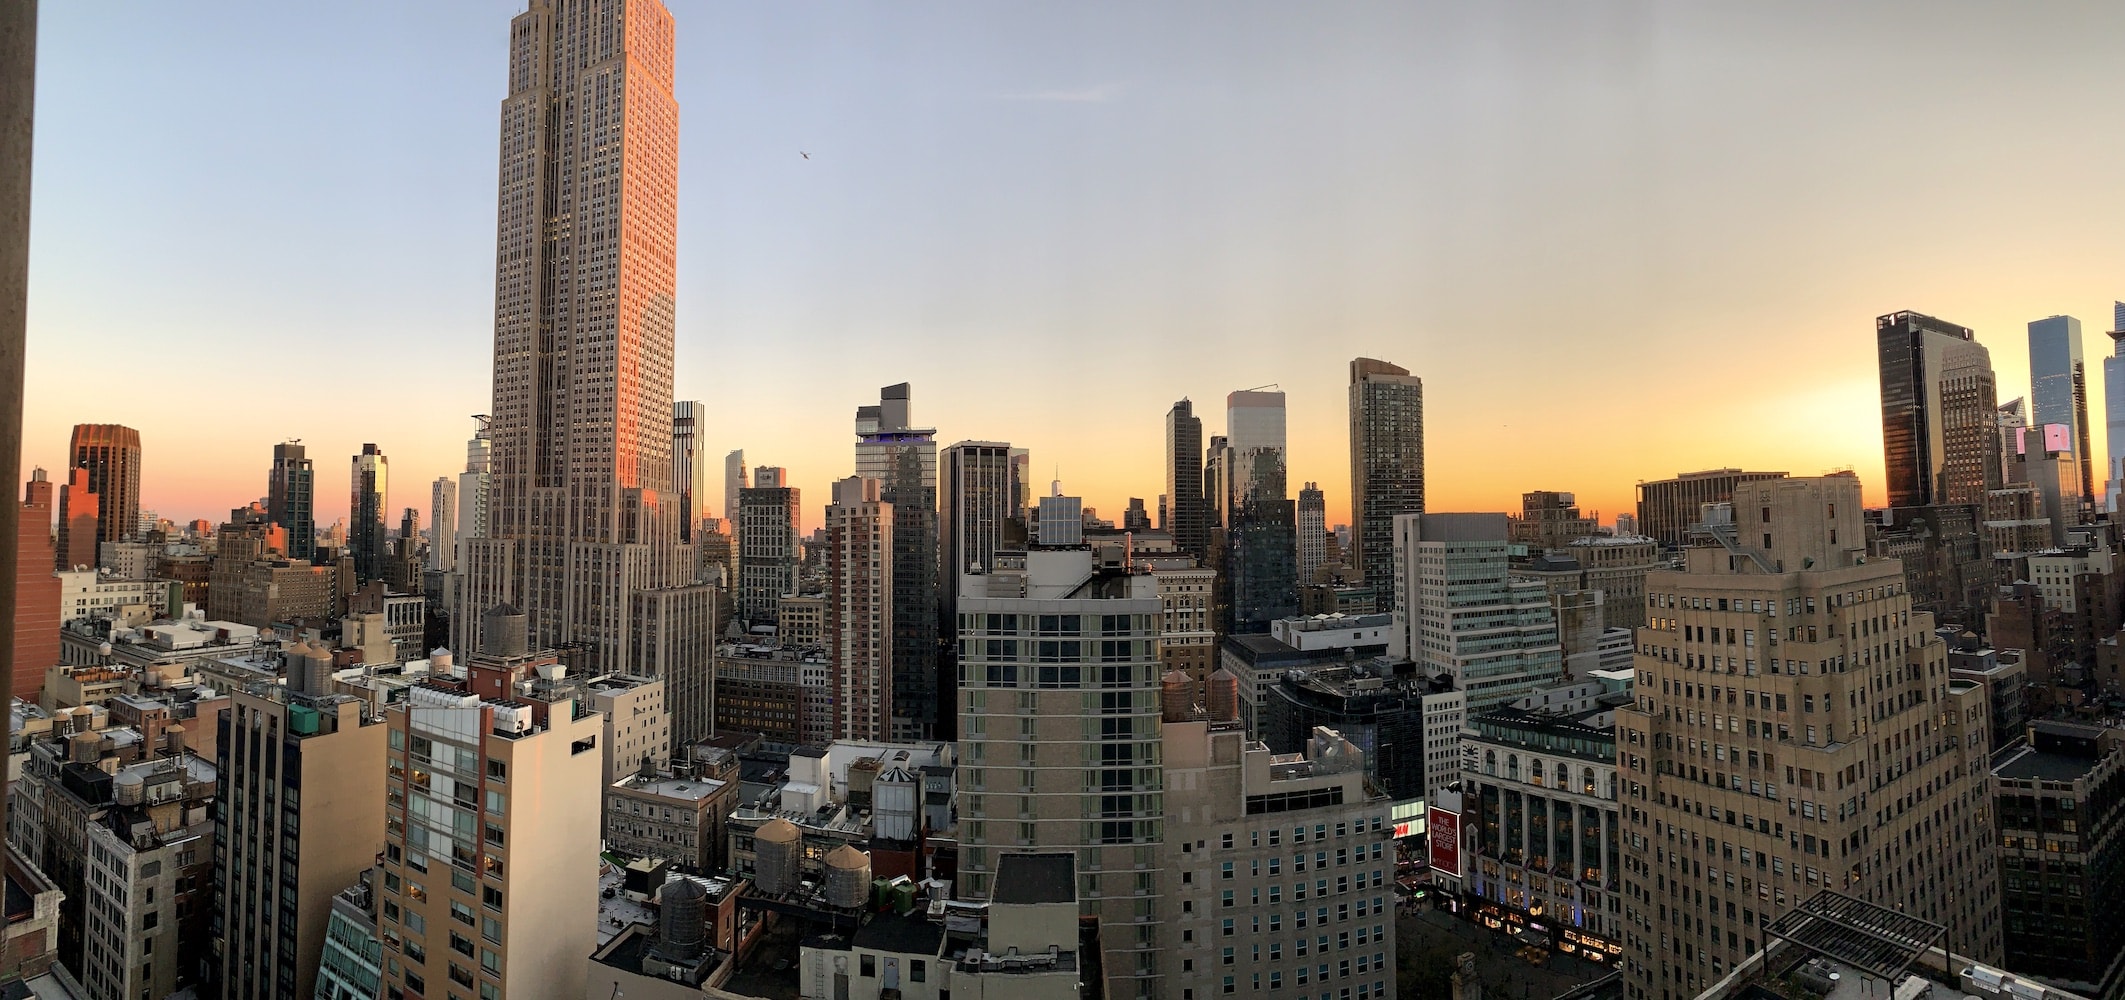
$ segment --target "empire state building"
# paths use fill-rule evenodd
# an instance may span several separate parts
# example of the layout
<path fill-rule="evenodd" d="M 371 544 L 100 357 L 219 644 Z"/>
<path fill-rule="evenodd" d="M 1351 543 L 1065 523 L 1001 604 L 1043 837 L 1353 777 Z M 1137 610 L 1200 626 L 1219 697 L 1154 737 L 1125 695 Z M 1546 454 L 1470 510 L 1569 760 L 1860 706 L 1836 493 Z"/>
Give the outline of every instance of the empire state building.
<path fill-rule="evenodd" d="M 695 551 L 683 543 L 673 461 L 673 400 L 678 111 L 673 89 L 674 22 L 660 0 L 533 0 L 510 26 L 508 92 L 501 104 L 489 520 L 485 536 L 467 541 L 465 586 L 453 637 L 467 653 L 480 649 L 481 617 L 499 605 L 525 613 L 531 646 L 570 649 L 576 670 L 674 677 L 676 690 L 708 671 L 712 588 L 697 584 Z"/>

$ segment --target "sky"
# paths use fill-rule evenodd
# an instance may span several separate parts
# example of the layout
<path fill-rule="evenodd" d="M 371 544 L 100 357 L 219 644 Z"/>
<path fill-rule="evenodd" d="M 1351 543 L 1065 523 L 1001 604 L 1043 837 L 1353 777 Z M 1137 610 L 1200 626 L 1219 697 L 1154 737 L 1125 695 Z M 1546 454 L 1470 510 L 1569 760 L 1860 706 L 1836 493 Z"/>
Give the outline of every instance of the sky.
<path fill-rule="evenodd" d="M 1320 482 L 1333 524 L 1348 514 L 1347 365 L 1357 355 L 1393 360 L 1425 379 L 1429 509 L 1512 510 L 1527 489 L 1567 489 L 1606 519 L 1633 506 L 1635 482 L 1726 465 L 1814 474 L 1849 467 L 1884 502 L 1873 317 L 1910 308 L 1974 328 L 1992 353 L 2004 400 L 2027 392 L 2026 322 L 2061 312 L 2081 318 L 2092 374 L 2125 281 L 2125 105 L 2115 96 L 2125 5 L 1841 4 L 709 3 L 674 0 L 682 130 L 676 397 L 706 402 L 714 509 L 726 450 L 791 470 L 814 526 L 833 480 L 853 473 L 852 413 L 888 384 L 912 381 L 916 421 L 952 440 L 1004 440 L 1031 449 L 1033 468 L 1109 516 L 1162 492 L 1163 413 L 1183 396 L 1221 433 L 1225 393 L 1275 383 L 1289 395 L 1290 483 Z M 228 3 L 44 6 L 40 30 L 24 464 L 60 468 L 72 423 L 124 422 L 144 435 L 143 505 L 176 520 L 213 519 L 263 494 L 273 443 L 300 437 L 316 460 L 319 524 L 345 515 L 350 456 L 373 440 L 391 457 L 390 507 L 428 507 L 428 482 L 461 470 L 472 414 L 489 410 L 497 128 L 507 25 L 524 0 Z M 2090 376 L 2098 469 L 2104 452 L 2100 383 Z"/>

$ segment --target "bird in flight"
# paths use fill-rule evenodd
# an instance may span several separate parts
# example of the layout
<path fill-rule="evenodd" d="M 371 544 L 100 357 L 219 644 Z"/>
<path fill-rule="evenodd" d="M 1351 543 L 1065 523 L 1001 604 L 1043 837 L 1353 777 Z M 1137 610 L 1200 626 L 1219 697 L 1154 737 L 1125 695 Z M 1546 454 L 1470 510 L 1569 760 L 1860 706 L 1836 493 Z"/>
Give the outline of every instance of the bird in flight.
<path fill-rule="evenodd" d="M 800 156 L 807 160 L 810 158 L 808 152 L 800 151 Z"/>

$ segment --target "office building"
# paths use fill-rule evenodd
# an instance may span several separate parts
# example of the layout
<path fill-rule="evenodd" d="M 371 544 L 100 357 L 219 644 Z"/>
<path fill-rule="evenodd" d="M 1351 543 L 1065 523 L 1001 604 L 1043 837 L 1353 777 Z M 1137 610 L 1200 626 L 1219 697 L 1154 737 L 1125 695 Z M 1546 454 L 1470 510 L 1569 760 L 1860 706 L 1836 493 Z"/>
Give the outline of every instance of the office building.
<path fill-rule="evenodd" d="M 121 425 L 81 424 L 73 428 L 69 449 L 70 468 L 86 470 L 86 489 L 97 496 L 100 504 L 96 538 L 98 542 L 119 541 L 136 533 L 141 514 L 140 493 L 142 450 L 138 431 Z M 85 565 L 97 565 L 92 558 Z"/>
<path fill-rule="evenodd" d="M 525 644 L 526 616 L 491 608 L 481 629 L 488 645 L 467 660 L 470 684 L 432 679 L 407 688 L 407 699 L 385 708 L 390 734 L 381 926 L 387 943 L 386 994 L 429 995 L 457 989 L 465 994 L 581 996 L 585 957 L 596 947 L 603 786 L 598 742 L 604 722 L 579 695 L 552 652 L 532 652 Z M 497 685 L 503 696 L 491 699 L 473 691 Z"/>
<path fill-rule="evenodd" d="M 314 515 L 314 468 L 300 440 L 291 440 L 274 446 L 266 502 L 267 515 L 288 534 L 287 557 L 294 559 L 312 560 L 315 554 L 316 538 Z"/>
<path fill-rule="evenodd" d="M 829 590 L 824 631 L 833 664 L 832 690 L 837 713 L 833 732 L 836 739 L 884 740 L 890 737 L 900 685 L 895 680 L 902 663 L 896 659 L 895 628 L 901 608 L 896 589 L 903 578 L 894 564 L 902 552 L 896 543 L 902 507 L 881 500 L 882 487 L 878 480 L 851 476 L 833 484 L 833 503 L 826 508 Z"/>
<path fill-rule="evenodd" d="M 740 548 L 737 614 L 747 622 L 774 623 L 781 597 L 799 592 L 800 490 L 782 484 L 782 469 L 761 466 L 755 486 L 744 488 L 740 494 L 738 543 Z"/>
<path fill-rule="evenodd" d="M 13 638 L 8 689 L 12 696 L 34 700 L 47 668 L 60 662 L 61 582 L 52 571 L 54 562 L 51 526 L 54 513 L 54 488 L 42 468 L 37 468 L 25 486 L 23 503 L 18 513 L 15 591 L 12 621 Z"/>
<path fill-rule="evenodd" d="M 1226 524 L 1228 549 L 1226 572 L 1232 594 L 1229 632 L 1265 632 L 1270 622 L 1296 614 L 1298 586 L 1296 512 L 1288 493 L 1285 395 L 1280 391 L 1242 390 L 1228 395 L 1227 449 L 1232 486 L 1232 508 Z"/>
<path fill-rule="evenodd" d="M 1458 740 L 1465 714 L 1465 700 L 1459 692 L 1421 678 L 1395 674 L 1391 666 L 1372 656 L 1360 662 L 1316 651 L 1306 654 L 1308 666 L 1283 671 L 1270 681 L 1257 714 L 1256 736 L 1277 753 L 1295 753 L 1307 746 L 1317 728 L 1334 729 L 1363 753 L 1365 774 L 1395 800 L 1429 800 L 1457 779 L 1461 761 Z"/>
<path fill-rule="evenodd" d="M 608 787 L 628 774 L 668 762 L 674 747 L 672 714 L 667 703 L 667 684 L 661 680 L 643 676 L 608 675 L 587 680 L 582 692 L 592 710 L 604 719 L 602 742 L 604 762 L 600 783 Z"/>
<path fill-rule="evenodd" d="M 101 519 L 101 499 L 89 485 L 89 469 L 74 468 L 68 470 L 69 481 L 60 487 L 54 567 L 59 571 L 98 566 L 98 543 Z"/>
<path fill-rule="evenodd" d="M 478 422 L 474 436 L 468 440 L 466 469 L 458 476 L 458 502 L 455 535 L 457 543 L 456 559 L 459 571 L 463 570 L 466 548 L 472 539 L 485 537 L 488 533 L 492 466 L 492 447 L 487 418 L 483 415 L 475 418 Z"/>
<path fill-rule="evenodd" d="M 1299 492 L 1296 509 L 1297 580 L 1300 585 L 1309 585 L 1319 582 L 1318 578 L 1327 567 L 1327 548 L 1328 536 L 1325 511 L 1325 495 L 1316 482 L 1306 482 Z"/>
<path fill-rule="evenodd" d="M 882 388 L 878 405 L 858 407 L 855 419 L 855 476 L 879 481 L 879 500 L 895 510 L 892 534 L 891 719 L 893 738 L 907 740 L 934 738 L 944 713 L 938 655 L 940 613 L 937 512 L 938 508 L 937 448 L 934 429 L 914 427 L 910 385 L 903 383 Z"/>
<path fill-rule="evenodd" d="M 1310 997 L 1319 994 L 1381 1000 L 1396 996 L 1395 962 L 1390 801 L 1367 786 L 1360 749 L 1333 729 L 1315 729 L 1297 752 L 1277 753 L 1226 720 L 1196 719 L 1177 705 L 1164 716 L 1162 747 L 1168 786 L 1165 799 L 1167 837 L 1161 865 L 1168 882 L 1158 905 L 1170 944 L 1159 954 L 1163 995 L 1183 1000 L 1252 995 Z M 1103 936 L 1127 933 L 1128 926 L 1102 926 Z"/>
<path fill-rule="evenodd" d="M 947 621 L 956 613 L 957 585 L 960 575 L 993 567 L 999 552 L 1024 550 L 1028 541 L 1024 506 L 1020 501 L 1025 486 L 1015 480 L 1020 469 L 1011 461 L 1011 446 L 1000 442 L 963 441 L 945 448 L 941 460 L 941 539 L 943 555 L 940 575 Z"/>
<path fill-rule="evenodd" d="M 1382 612 L 1392 611 L 1394 595 L 1386 583 L 1394 578 L 1394 519 L 1400 516 L 1423 512 L 1425 495 L 1422 380 L 1397 365 L 1360 357 L 1351 362 L 1349 394 L 1352 529 L 1357 552 L 1352 561 L 1363 581 L 1374 588 Z"/>
<path fill-rule="evenodd" d="M 387 535 L 388 459 L 374 443 L 364 443 L 362 452 L 352 457 L 348 544 L 353 556 L 358 582 L 386 579 L 392 555 Z"/>
<path fill-rule="evenodd" d="M 220 904 L 214 918 L 214 961 L 222 998 L 312 997 L 334 897 L 372 867 L 385 842 L 387 733 L 356 697 L 327 693 L 334 664 L 329 649 L 299 641 L 282 654 L 288 683 L 233 689 L 217 724 L 217 766 L 223 785 L 213 838 L 214 886 Z M 438 857 L 437 881 L 446 881 L 450 861 Z M 403 774 L 403 746 L 392 756 Z M 412 956 L 394 951 L 393 961 L 412 961 Z M 403 878 L 404 868 L 393 866 L 394 878 Z M 416 937 L 414 956 L 425 939 Z"/>
<path fill-rule="evenodd" d="M 680 531 L 682 540 L 691 543 L 700 521 L 710 516 L 706 508 L 708 475 L 705 447 L 707 413 L 705 405 L 697 401 L 675 401 L 673 405 L 672 482 L 678 493 Z"/>
<path fill-rule="evenodd" d="M 2112 340 L 2113 354 L 2102 359 L 2106 431 L 2107 460 L 2105 478 L 2106 501 L 2100 509 L 2113 513 L 2117 510 L 2120 492 L 2125 490 L 2125 302 L 2114 303 L 2114 317 L 2112 328 L 2107 334 Z"/>
<path fill-rule="evenodd" d="M 438 477 L 431 485 L 430 536 L 427 565 L 429 569 L 447 573 L 455 571 L 457 564 L 457 542 L 456 537 L 458 484 L 452 477 Z"/>
<path fill-rule="evenodd" d="M 1479 712 L 1562 682 L 1565 666 L 1556 615 L 1541 581 L 1512 576 L 1509 563 L 1508 518 L 1503 512 L 1404 515 L 1395 520 L 1396 600 L 1388 653 L 1413 661 L 1425 677 L 1446 681 L 1466 696 L 1468 712 Z"/>
<path fill-rule="evenodd" d="M 735 523 L 739 517 L 741 492 L 752 484 L 748 481 L 748 471 L 743 450 L 739 449 L 728 453 L 726 457 L 725 479 L 724 518 Z"/>
<path fill-rule="evenodd" d="M 711 629 L 713 588 L 696 585 L 697 555 L 684 539 L 672 451 L 678 114 L 674 93 L 674 23 L 659 0 L 632 0 L 591 8 L 536 0 L 510 23 L 507 95 L 501 103 L 494 350 L 489 531 L 467 547 L 462 611 L 452 617 L 457 649 L 479 649 L 484 609 L 506 605 L 524 611 L 534 647 L 572 647 L 575 668 L 591 674 L 619 672 L 651 676 L 707 669 L 709 645 L 695 630 Z"/>
<path fill-rule="evenodd" d="M 1511 520 L 1509 537 L 1514 543 L 1526 545 L 1534 552 L 1562 547 L 1574 541 L 1598 534 L 1598 516 L 1582 516 L 1573 493 L 1554 491 L 1531 491 L 1522 495 L 1522 512 Z"/>
<path fill-rule="evenodd" d="M 2002 951 L 1996 857 L 1984 782 L 1990 708 L 1982 685 L 1949 677 L 1947 650 L 1929 613 L 1913 611 L 1902 568 L 1893 560 L 1867 558 L 1858 478 L 1846 474 L 1741 484 L 1728 507 L 1714 511 L 1682 568 L 1648 576 L 1648 625 L 1639 630 L 1633 703 L 1615 716 L 1623 829 L 1624 975 L 1629 997 L 1695 997 L 1743 965 L 1797 906 L 1826 889 L 1946 927 L 1948 950 L 1995 963 Z"/>
<path fill-rule="evenodd" d="M 993 899 L 1000 890 L 999 857 L 1025 847 L 1077 852 L 1083 913 L 1102 918 L 1108 996 L 1165 996 L 1169 985 L 1159 979 L 1163 950 L 1180 946 L 1161 937 L 1156 895 L 1163 883 L 1159 673 L 1156 645 L 1161 608 L 1151 576 L 1097 565 L 1089 549 L 1033 549 L 1023 567 L 962 578 L 959 621 L 959 894 L 970 900 Z M 1086 775 L 1097 773 L 1097 811 L 1086 808 Z"/>
<path fill-rule="evenodd" d="M 1611 711 L 1599 706 L 1566 714 L 1503 706 L 1469 718 L 1462 734 L 1461 810 L 1455 843 L 1462 892 L 1479 920 L 1500 921 L 1544 935 L 1554 948 L 1597 961 L 1613 963 L 1623 950 L 1622 850 L 1616 748 Z"/>
<path fill-rule="evenodd" d="M 1173 404 L 1165 417 L 1165 485 L 1168 515 L 1167 527 L 1179 549 L 1202 560 L 1208 557 L 1211 510 L 1205 495 L 1203 471 L 1204 445 L 1201 419 L 1192 413 L 1192 402 L 1185 398 Z"/>
<path fill-rule="evenodd" d="M 2000 873 L 2005 922 L 2005 969 L 2092 997 L 2114 997 L 2125 982 L 2125 898 L 2116 891 L 2125 866 L 2125 731 L 2068 722 L 2037 720 L 2026 736 L 2003 749 L 1991 762 L 1992 793 L 1997 813 L 2001 848 Z"/>
<path fill-rule="evenodd" d="M 2056 315 L 2028 323 L 2028 342 L 2031 378 L 2031 404 L 2033 423 L 2040 425 L 2061 425 L 2069 429 L 2076 466 L 2074 480 L 2074 496 L 2089 504 L 2101 497 L 2095 490 L 2088 405 L 2089 388 L 2083 352 L 2080 321 L 2072 316 Z"/>
<path fill-rule="evenodd" d="M 1750 472 L 1731 468 L 1677 474 L 1672 479 L 1638 482 L 1637 487 L 1637 511 L 1635 519 L 1639 532 L 1656 540 L 1662 547 L 1680 547 L 1686 541 L 1690 527 L 1698 522 L 1702 505 L 1728 502 L 1739 483 L 1784 477 L 1786 472 Z"/>
<path fill-rule="evenodd" d="M 1997 462 L 1996 390 L 1988 351 L 1976 342 L 1972 330 L 1909 311 L 1877 317 L 1877 344 L 1890 508 L 1900 508 L 1947 504 L 1983 504 L 1986 492 L 1999 486 L 2002 478 Z"/>

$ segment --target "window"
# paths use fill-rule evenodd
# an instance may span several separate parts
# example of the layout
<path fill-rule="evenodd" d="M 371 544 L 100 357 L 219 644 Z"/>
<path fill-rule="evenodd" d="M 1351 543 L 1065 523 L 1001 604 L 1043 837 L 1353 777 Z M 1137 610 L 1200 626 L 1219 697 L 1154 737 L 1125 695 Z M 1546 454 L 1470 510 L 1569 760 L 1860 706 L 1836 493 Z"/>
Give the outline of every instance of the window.
<path fill-rule="evenodd" d="M 860 957 L 860 975 L 864 977 L 876 977 L 876 956 L 867 954 Z"/>

